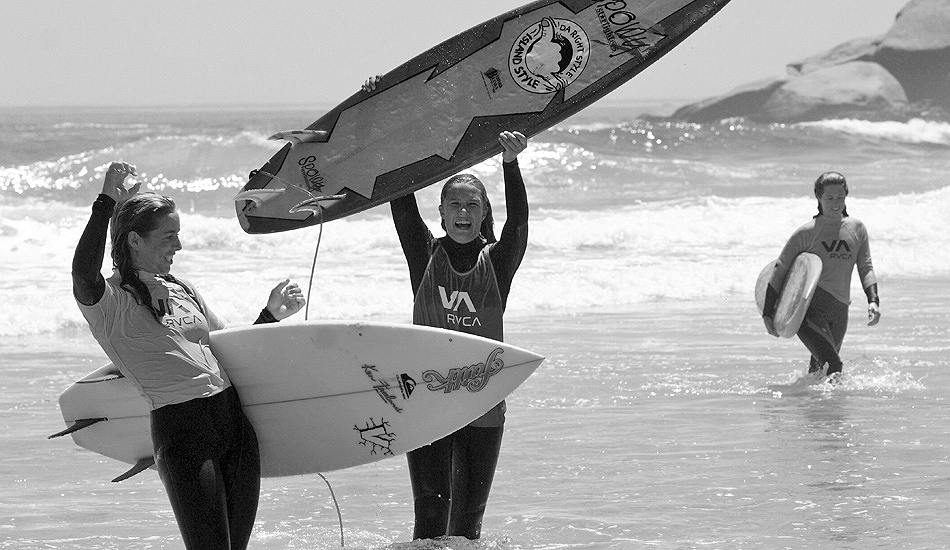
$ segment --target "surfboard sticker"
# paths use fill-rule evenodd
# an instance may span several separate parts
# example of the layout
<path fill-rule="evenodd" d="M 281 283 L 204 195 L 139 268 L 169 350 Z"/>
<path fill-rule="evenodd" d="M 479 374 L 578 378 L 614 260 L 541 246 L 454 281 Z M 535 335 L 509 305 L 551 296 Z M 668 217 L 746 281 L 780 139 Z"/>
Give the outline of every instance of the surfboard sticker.
<path fill-rule="evenodd" d="M 343 217 L 374 207 L 443 179 L 503 151 L 496 137 L 503 130 L 518 131 L 528 136 L 534 136 L 595 102 L 655 62 L 716 14 L 730 0 L 540 0 L 498 16 L 444 42 L 383 75 L 374 93 L 359 91 L 300 132 L 278 134 L 290 139 L 245 185 L 241 193 L 267 188 L 285 191 L 269 200 L 251 200 L 261 195 L 238 195 L 235 203 L 237 218 L 247 233 L 267 233 L 297 229 Z M 341 201 L 316 204 L 317 209 L 292 211 L 293 206 L 316 196 L 345 194 Z"/>

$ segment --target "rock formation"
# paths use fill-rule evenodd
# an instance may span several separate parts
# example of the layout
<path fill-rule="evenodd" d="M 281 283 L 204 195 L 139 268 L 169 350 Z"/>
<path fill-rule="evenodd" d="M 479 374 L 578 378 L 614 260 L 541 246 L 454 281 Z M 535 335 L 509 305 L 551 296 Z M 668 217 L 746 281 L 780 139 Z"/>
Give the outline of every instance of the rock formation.
<path fill-rule="evenodd" d="M 828 51 L 788 65 L 787 76 L 745 85 L 724 95 L 707 99 L 682 107 L 671 118 L 695 122 L 708 122 L 734 117 L 740 117 L 766 122 L 793 122 L 845 117 L 875 120 L 902 120 L 917 116 L 948 118 L 950 111 L 950 0 L 911 0 L 897 15 L 894 26 L 882 37 L 858 39 L 846 42 Z"/>

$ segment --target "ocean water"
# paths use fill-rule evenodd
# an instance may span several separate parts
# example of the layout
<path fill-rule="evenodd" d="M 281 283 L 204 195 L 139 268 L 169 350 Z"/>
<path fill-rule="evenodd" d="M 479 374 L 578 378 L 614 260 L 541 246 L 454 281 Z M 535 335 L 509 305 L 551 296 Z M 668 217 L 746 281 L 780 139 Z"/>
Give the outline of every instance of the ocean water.
<path fill-rule="evenodd" d="M 736 119 L 701 125 L 662 122 L 639 115 L 656 105 L 597 105 L 534 138 L 520 160 L 531 206 L 529 249 L 509 296 L 506 339 L 548 357 L 544 364 L 511 398 L 502 453 L 480 541 L 411 542 L 411 495 L 404 457 L 326 474 L 342 514 L 342 537 L 346 548 L 415 550 L 425 548 L 486 549 L 943 549 L 950 540 L 950 315 L 943 298 L 950 284 L 950 234 L 942 227 L 950 212 L 950 124 L 941 121 L 877 122 L 842 120 L 771 126 Z M 309 318 L 410 322 L 411 298 L 407 269 L 386 207 L 318 227 L 271 235 L 245 235 L 234 218 L 232 198 L 251 169 L 257 168 L 281 146 L 265 136 L 312 123 L 323 107 L 206 108 L 0 109 L 0 299 L 7 306 L 0 320 L 0 549 L 180 549 L 178 531 L 158 477 L 150 471 L 118 484 L 108 482 L 126 466 L 83 450 L 67 438 L 45 439 L 64 426 L 55 399 L 69 384 L 105 362 L 70 295 L 71 255 L 110 160 L 133 162 L 149 189 L 172 195 L 182 211 L 182 245 L 173 270 L 195 282 L 218 315 L 232 326 L 252 322 L 275 281 L 290 276 L 310 291 Z M 776 256 L 790 233 L 817 211 L 810 185 L 825 170 L 842 171 L 850 181 L 849 213 L 867 224 L 882 301 L 882 321 L 866 327 L 864 298 L 855 276 L 850 330 L 842 349 L 846 376 L 839 386 L 812 385 L 806 376 L 807 354 L 798 340 L 768 337 L 754 308 L 752 288 L 760 268 Z M 340 548 L 341 527 L 327 483 L 315 475 L 265 480 L 252 548 Z M 499 225 L 505 220 L 499 158 L 471 168 L 488 185 Z M 437 228 L 437 184 L 418 193 L 422 214 Z"/>

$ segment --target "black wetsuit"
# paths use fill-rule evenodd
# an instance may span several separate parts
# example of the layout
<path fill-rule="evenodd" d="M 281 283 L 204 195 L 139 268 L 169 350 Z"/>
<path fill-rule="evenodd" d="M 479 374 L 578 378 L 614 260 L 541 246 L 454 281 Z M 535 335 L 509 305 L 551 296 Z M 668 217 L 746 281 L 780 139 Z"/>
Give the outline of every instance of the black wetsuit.
<path fill-rule="evenodd" d="M 480 537 L 482 519 L 489 494 L 502 441 L 505 405 L 503 401 L 483 417 L 447 437 L 407 454 L 414 498 L 415 522 L 413 539 L 433 538 L 445 535 L 476 539 Z M 528 207 L 525 187 L 517 161 L 503 164 L 504 174 L 507 218 L 498 243 L 488 243 L 480 237 L 461 245 L 447 236 L 436 240 L 421 217 L 414 196 L 410 195 L 392 201 L 391 205 L 394 221 L 409 268 L 413 295 L 417 297 L 435 252 L 444 250 L 454 271 L 461 277 L 476 270 L 485 247 L 490 246 L 487 254 L 503 312 L 514 275 L 521 263 L 527 246 L 528 226 Z M 499 318 L 483 336 L 503 340 L 503 331 Z M 442 325 L 447 328 L 480 334 L 478 330 Z M 418 302 L 413 321 L 422 324 L 418 318 Z"/>
<path fill-rule="evenodd" d="M 174 511 L 186 548 L 191 549 L 242 550 L 246 548 L 254 525 L 260 490 L 260 459 L 256 434 L 242 411 L 238 394 L 232 386 L 213 395 L 153 408 L 151 415 L 151 431 L 156 465 Z M 107 282 L 100 273 L 110 217 L 115 207 L 115 200 L 101 194 L 93 206 L 92 214 L 75 251 L 72 267 L 74 297 L 83 306 L 93 306 L 99 303 L 106 291 Z M 203 301 L 186 283 L 169 276 L 163 284 L 180 285 L 186 291 L 177 295 L 189 297 L 201 315 L 206 316 Z M 277 321 L 265 309 L 255 323 Z"/>

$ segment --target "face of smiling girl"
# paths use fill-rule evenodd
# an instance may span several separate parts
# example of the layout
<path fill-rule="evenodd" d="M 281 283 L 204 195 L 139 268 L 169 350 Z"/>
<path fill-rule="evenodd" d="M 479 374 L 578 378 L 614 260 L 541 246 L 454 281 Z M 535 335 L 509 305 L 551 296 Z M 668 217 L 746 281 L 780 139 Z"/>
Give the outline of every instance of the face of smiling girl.
<path fill-rule="evenodd" d="M 818 199 L 821 206 L 822 215 L 835 219 L 841 219 L 845 205 L 845 200 L 847 196 L 847 192 L 844 185 L 836 184 L 825 185 Z"/>
<path fill-rule="evenodd" d="M 455 184 L 445 190 L 439 209 L 447 235 L 455 241 L 462 244 L 468 243 L 478 237 L 482 222 L 487 214 L 484 200 L 481 191 L 475 186 L 468 184 Z"/>
<path fill-rule="evenodd" d="M 157 225 L 153 230 L 144 235 L 132 231 L 129 235 L 129 243 L 131 247 L 133 264 L 137 269 L 156 274 L 169 274 L 175 253 L 183 248 L 179 239 L 180 225 L 178 212 L 172 212 L 159 218 Z"/>

